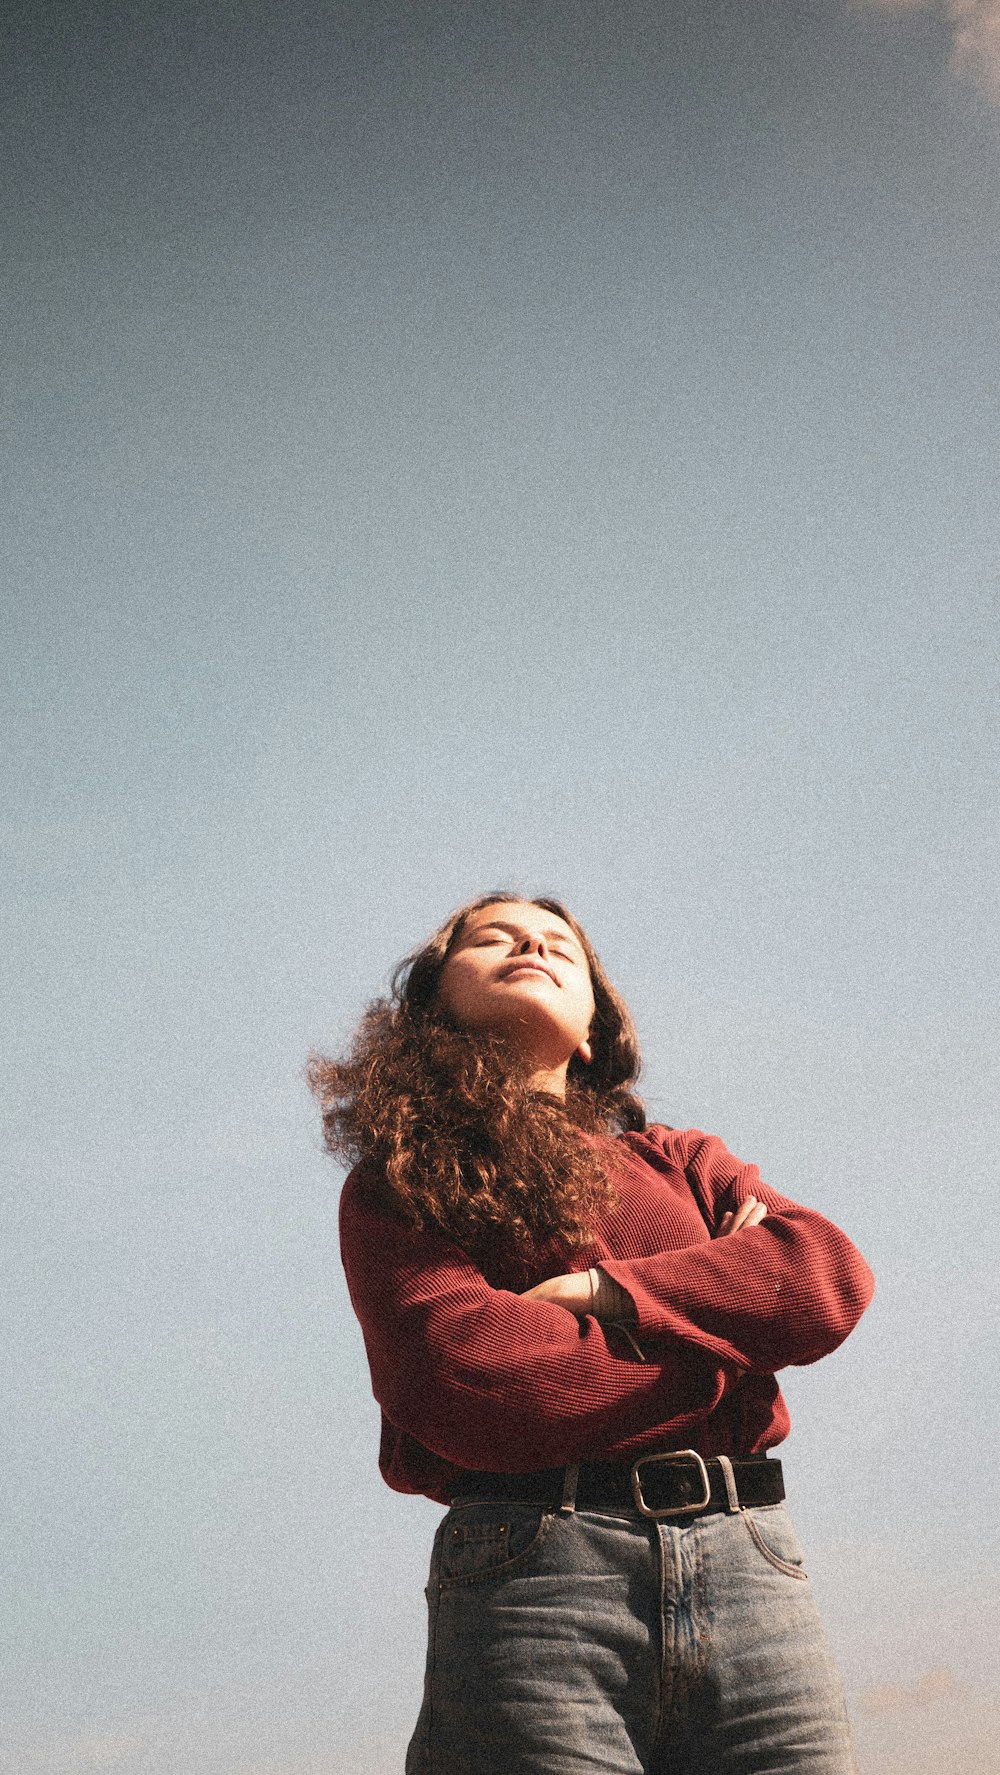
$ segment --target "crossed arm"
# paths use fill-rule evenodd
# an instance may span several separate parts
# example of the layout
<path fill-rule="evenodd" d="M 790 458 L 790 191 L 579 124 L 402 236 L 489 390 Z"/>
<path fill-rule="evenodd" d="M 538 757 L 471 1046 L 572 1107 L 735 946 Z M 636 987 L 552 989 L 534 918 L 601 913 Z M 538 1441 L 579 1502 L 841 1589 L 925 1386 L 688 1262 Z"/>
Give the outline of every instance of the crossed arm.
<path fill-rule="evenodd" d="M 522 1298 L 550 1301 L 565 1308 L 579 1318 L 592 1315 L 602 1323 L 628 1322 L 635 1319 L 635 1305 L 626 1288 L 612 1279 L 599 1265 L 586 1271 L 556 1275 L 525 1291 Z M 759 1225 L 766 1215 L 766 1206 L 751 1195 L 736 1208 L 725 1213 L 714 1236 L 718 1238 L 733 1234 L 742 1228 Z"/>
<path fill-rule="evenodd" d="M 681 1165 L 697 1198 L 721 1208 L 724 1191 L 735 1207 L 714 1216 L 714 1237 L 639 1258 L 603 1259 L 594 1280 L 587 1272 L 555 1276 L 520 1294 L 492 1287 L 469 1257 L 442 1237 L 417 1231 L 366 1204 L 363 1191 L 349 1183 L 342 1199 L 342 1248 L 350 1291 L 366 1342 L 375 1396 L 390 1423 L 436 1454 L 462 1467 L 516 1472 L 597 1455 L 654 1426 L 665 1435 L 681 1436 L 706 1418 L 743 1373 L 769 1374 L 790 1363 L 811 1362 L 835 1348 L 851 1330 L 871 1296 L 871 1273 L 849 1240 L 825 1219 L 761 1187 L 755 1168 L 740 1165 L 719 1141 L 693 1131 L 670 1135 L 670 1163 Z M 636 1361 L 609 1328 L 623 1302 L 646 1361 Z M 606 1281 L 622 1292 L 606 1314 L 600 1295 Z"/>

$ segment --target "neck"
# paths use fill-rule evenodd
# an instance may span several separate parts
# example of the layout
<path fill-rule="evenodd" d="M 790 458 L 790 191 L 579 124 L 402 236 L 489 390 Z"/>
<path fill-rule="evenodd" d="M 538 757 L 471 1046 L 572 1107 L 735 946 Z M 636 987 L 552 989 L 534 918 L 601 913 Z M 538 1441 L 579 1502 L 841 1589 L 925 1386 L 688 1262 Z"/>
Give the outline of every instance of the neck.
<path fill-rule="evenodd" d="M 554 1068 L 541 1068 L 531 1074 L 529 1082 L 532 1089 L 545 1092 L 564 1101 L 566 1096 L 568 1061 L 564 1061 Z"/>

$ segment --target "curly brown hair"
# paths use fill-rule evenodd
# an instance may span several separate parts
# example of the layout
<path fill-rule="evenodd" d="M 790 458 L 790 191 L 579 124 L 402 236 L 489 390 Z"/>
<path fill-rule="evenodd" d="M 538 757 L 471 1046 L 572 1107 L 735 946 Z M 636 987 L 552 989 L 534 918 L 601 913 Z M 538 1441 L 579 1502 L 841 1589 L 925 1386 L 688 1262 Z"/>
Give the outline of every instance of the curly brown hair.
<path fill-rule="evenodd" d="M 542 1251 L 569 1254 L 587 1247 L 594 1215 L 617 1200 L 605 1143 L 614 1132 L 644 1129 L 645 1108 L 631 1089 L 641 1066 L 637 1037 L 627 1007 L 607 977 L 586 932 L 559 901 L 545 896 L 529 901 L 565 920 L 582 946 L 589 966 L 595 1003 L 589 1064 L 575 1055 L 568 1065 L 566 1101 L 532 1087 L 523 1060 L 500 1035 L 457 1028 L 437 1003 L 441 971 L 469 915 L 487 906 L 523 900 L 519 894 L 500 890 L 468 901 L 394 971 L 391 996 L 369 1005 L 348 1053 L 339 1060 L 313 1055 L 306 1076 L 322 1107 L 325 1144 L 330 1152 L 351 1164 L 361 1162 L 365 1185 L 413 1225 L 441 1233 L 465 1250 L 490 1277 L 527 1273 Z"/>

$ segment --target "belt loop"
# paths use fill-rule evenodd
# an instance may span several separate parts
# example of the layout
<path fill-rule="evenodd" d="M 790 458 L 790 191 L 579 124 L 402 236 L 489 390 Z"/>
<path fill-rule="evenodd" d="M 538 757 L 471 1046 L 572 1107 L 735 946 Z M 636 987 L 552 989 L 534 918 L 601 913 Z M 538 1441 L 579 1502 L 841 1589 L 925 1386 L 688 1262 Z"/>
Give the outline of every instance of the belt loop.
<path fill-rule="evenodd" d="M 558 1514 L 568 1514 L 574 1512 L 576 1507 L 576 1493 L 580 1467 L 580 1463 L 573 1463 L 566 1466 L 564 1473 L 562 1495 Z"/>
<path fill-rule="evenodd" d="M 728 1503 L 727 1505 L 728 1513 L 738 1513 L 742 1508 L 740 1502 L 732 1463 L 729 1457 L 723 1454 L 719 1454 L 715 1457 L 722 1471 L 725 1484 Z"/>

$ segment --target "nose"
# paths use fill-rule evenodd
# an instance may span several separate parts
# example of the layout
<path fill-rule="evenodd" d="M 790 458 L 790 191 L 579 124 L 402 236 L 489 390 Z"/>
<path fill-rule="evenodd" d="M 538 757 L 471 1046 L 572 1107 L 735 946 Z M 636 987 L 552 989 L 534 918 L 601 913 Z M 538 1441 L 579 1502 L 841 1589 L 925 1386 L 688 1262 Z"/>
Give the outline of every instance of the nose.
<path fill-rule="evenodd" d="M 544 936 L 525 935 L 517 946 L 516 954 L 536 954 L 543 957 L 547 954 L 547 948 Z"/>

